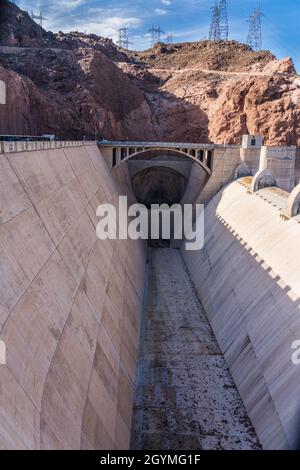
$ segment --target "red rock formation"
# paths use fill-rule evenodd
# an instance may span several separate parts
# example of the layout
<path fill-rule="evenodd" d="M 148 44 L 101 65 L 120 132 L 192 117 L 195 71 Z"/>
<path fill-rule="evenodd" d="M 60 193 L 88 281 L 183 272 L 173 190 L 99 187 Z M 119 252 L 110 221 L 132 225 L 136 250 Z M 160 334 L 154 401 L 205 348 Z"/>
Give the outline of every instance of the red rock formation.
<path fill-rule="evenodd" d="M 252 52 L 249 47 L 234 42 L 213 44 L 205 42 L 198 44 L 183 44 L 172 46 L 157 46 L 153 50 L 138 54 L 139 59 L 150 65 L 143 76 L 138 67 L 128 64 L 122 65 L 123 70 L 132 77 L 137 85 L 142 81 L 144 91 L 148 99 L 152 113 L 160 124 L 160 136 L 166 139 L 196 141 L 235 144 L 241 143 L 241 136 L 246 133 L 255 133 L 263 135 L 267 145 L 299 145 L 300 139 L 299 125 L 300 111 L 300 80 L 296 73 L 292 60 L 288 58 L 278 61 L 268 52 Z M 197 47 L 202 51 L 197 57 Z M 155 77 L 159 84 L 155 88 Z M 189 64 L 186 58 L 190 58 Z"/>
<path fill-rule="evenodd" d="M 69 125 L 71 127 L 75 122 L 72 116 L 68 110 L 61 108 L 47 96 L 47 94 L 38 89 L 31 80 L 12 71 L 4 68 L 0 66 L 0 79 L 6 83 L 7 99 L 7 106 L 0 106 L 0 134 L 13 134 L 40 135 L 44 133 L 49 133 L 59 135 L 64 126 Z"/>
<path fill-rule="evenodd" d="M 212 43 L 208 41 L 170 45 L 158 44 L 152 49 L 142 52 L 131 52 L 118 49 L 111 40 L 81 33 L 48 33 L 34 23 L 28 15 L 20 10 L 11 2 L 1 1 L 0 52 L 0 79 L 11 80 L 6 114 L 9 118 L 0 120 L 0 133 L 53 133 L 62 138 L 79 138 L 83 136 L 110 139 L 160 140 L 227 143 L 240 143 L 242 134 L 247 132 L 262 134 L 269 145 L 284 144 L 299 144 L 300 98 L 300 81 L 290 57 L 279 61 L 268 51 L 253 52 L 248 46 L 233 41 Z M 2 46 L 19 46 L 8 48 Z"/>
<path fill-rule="evenodd" d="M 47 32 L 32 20 L 28 13 L 21 10 L 12 2 L 4 0 L 0 0 L 0 21 L 1 25 L 0 32 L 0 44 L 3 46 L 26 47 L 40 47 L 52 45 L 56 43 L 54 34 L 50 32 Z"/>
<path fill-rule="evenodd" d="M 299 145 L 300 139 L 300 108 L 298 96 L 300 89 L 296 76 L 274 76 L 251 77 L 237 82 L 219 96 L 211 113 L 209 121 L 210 138 L 215 142 L 226 143 L 239 143 L 241 134 L 246 133 L 263 135 L 267 145 Z"/>

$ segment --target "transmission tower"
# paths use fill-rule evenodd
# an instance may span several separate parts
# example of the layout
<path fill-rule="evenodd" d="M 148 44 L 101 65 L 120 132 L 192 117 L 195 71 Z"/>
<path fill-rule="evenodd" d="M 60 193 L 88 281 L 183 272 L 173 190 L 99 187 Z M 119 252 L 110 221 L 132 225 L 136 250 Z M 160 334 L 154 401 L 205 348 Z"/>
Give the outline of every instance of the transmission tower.
<path fill-rule="evenodd" d="M 226 41 L 228 41 L 228 36 L 229 30 L 228 19 L 227 4 L 227 0 L 220 0 L 219 5 L 219 11 L 220 31 L 220 39 Z"/>
<path fill-rule="evenodd" d="M 129 49 L 129 45 L 132 44 L 129 40 L 128 32 L 128 28 L 124 27 L 122 28 L 120 28 L 117 30 L 119 34 L 119 38 L 117 42 L 117 45 L 122 48 L 125 49 Z"/>
<path fill-rule="evenodd" d="M 152 24 L 152 28 L 148 30 L 151 34 L 151 47 L 152 47 L 156 44 L 160 42 L 161 42 L 161 35 L 164 34 L 166 34 L 161 30 L 160 26 L 156 27 L 153 25 Z"/>
<path fill-rule="evenodd" d="M 44 19 L 46 21 L 47 19 L 43 17 L 42 12 L 41 10 L 39 13 L 39 15 L 36 15 L 32 10 L 31 14 L 31 18 L 35 20 L 38 20 L 40 27 L 43 27 L 43 23 Z"/>
<path fill-rule="evenodd" d="M 167 43 L 172 44 L 173 42 L 174 37 L 173 33 L 168 33 L 166 39 Z"/>
<path fill-rule="evenodd" d="M 215 5 L 211 8 L 212 12 L 212 19 L 210 27 L 209 36 L 209 40 L 212 41 L 218 41 L 221 39 L 220 30 L 220 8 L 219 1 L 215 0 Z"/>
<path fill-rule="evenodd" d="M 215 0 L 215 3 L 211 10 L 212 10 L 212 18 L 209 35 L 209 39 L 212 41 L 217 41 L 221 40 L 228 41 L 229 26 L 228 23 L 227 0 Z"/>
<path fill-rule="evenodd" d="M 250 20 L 248 20 L 250 24 L 248 36 L 247 40 L 247 44 L 254 50 L 261 50 L 262 48 L 262 17 L 264 16 L 261 10 L 261 7 L 260 2 L 258 8 L 254 11 L 250 17 Z"/>

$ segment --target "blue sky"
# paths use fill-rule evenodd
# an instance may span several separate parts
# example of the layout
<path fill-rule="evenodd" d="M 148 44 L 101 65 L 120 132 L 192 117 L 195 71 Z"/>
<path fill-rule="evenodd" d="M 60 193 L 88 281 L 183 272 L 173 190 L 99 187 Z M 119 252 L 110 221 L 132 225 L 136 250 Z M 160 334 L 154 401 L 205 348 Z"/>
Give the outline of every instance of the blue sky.
<path fill-rule="evenodd" d="M 204 39 L 208 34 L 211 15 L 210 9 L 215 0 L 112 0 L 108 1 L 96 0 L 42 0 L 38 1 L 28 0 L 19 0 L 15 2 L 22 8 L 28 11 L 33 9 L 37 12 L 41 6 L 44 15 L 49 19 L 45 24 L 46 29 L 67 31 L 76 30 L 99 34 L 117 40 L 117 27 L 128 26 L 134 49 L 146 49 L 151 45 L 148 30 L 152 24 L 160 25 L 163 31 L 173 33 L 175 41 L 192 41 Z M 300 71 L 300 28 L 299 24 L 300 12 L 300 0 L 262 0 L 262 8 L 265 15 L 263 22 L 263 48 L 271 50 L 279 58 L 287 56 L 292 56 L 296 65 Z M 247 21 L 251 12 L 258 4 L 258 0 L 228 0 L 230 31 L 230 38 L 246 43 L 248 25 Z"/>

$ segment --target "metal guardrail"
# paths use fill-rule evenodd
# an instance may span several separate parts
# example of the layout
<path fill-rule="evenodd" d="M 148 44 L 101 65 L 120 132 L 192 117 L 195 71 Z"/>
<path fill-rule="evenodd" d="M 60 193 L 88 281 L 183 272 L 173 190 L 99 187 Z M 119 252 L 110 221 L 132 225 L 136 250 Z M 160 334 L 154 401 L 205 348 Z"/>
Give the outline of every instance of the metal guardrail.
<path fill-rule="evenodd" d="M 97 142 L 99 147 L 122 147 L 126 148 L 130 147 L 145 148 L 149 149 L 172 148 L 179 149 L 177 148 L 188 149 L 205 149 L 212 150 L 218 148 L 240 148 L 240 145 L 214 144 L 191 143 L 175 142 L 167 142 L 135 141 L 113 141 L 103 140 Z"/>
<path fill-rule="evenodd" d="M 0 153 L 14 153 L 21 152 L 42 150 L 53 149 L 65 148 L 70 147 L 77 147 L 90 145 L 94 145 L 98 142 L 94 141 L 16 141 L 12 142 L 4 141 L 0 141 Z"/>

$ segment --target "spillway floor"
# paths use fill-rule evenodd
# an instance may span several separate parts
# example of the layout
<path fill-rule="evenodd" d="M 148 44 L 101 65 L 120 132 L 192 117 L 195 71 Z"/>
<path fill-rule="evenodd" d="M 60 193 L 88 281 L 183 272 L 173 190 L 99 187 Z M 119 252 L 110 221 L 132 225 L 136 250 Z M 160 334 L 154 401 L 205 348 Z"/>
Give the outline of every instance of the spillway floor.
<path fill-rule="evenodd" d="M 151 248 L 149 252 L 149 276 L 147 302 L 142 323 L 140 352 L 133 417 L 131 448 L 149 450 L 195 450 L 224 449 L 231 450 L 261 448 L 225 361 L 221 353 L 202 306 L 198 299 L 179 250 Z"/>

